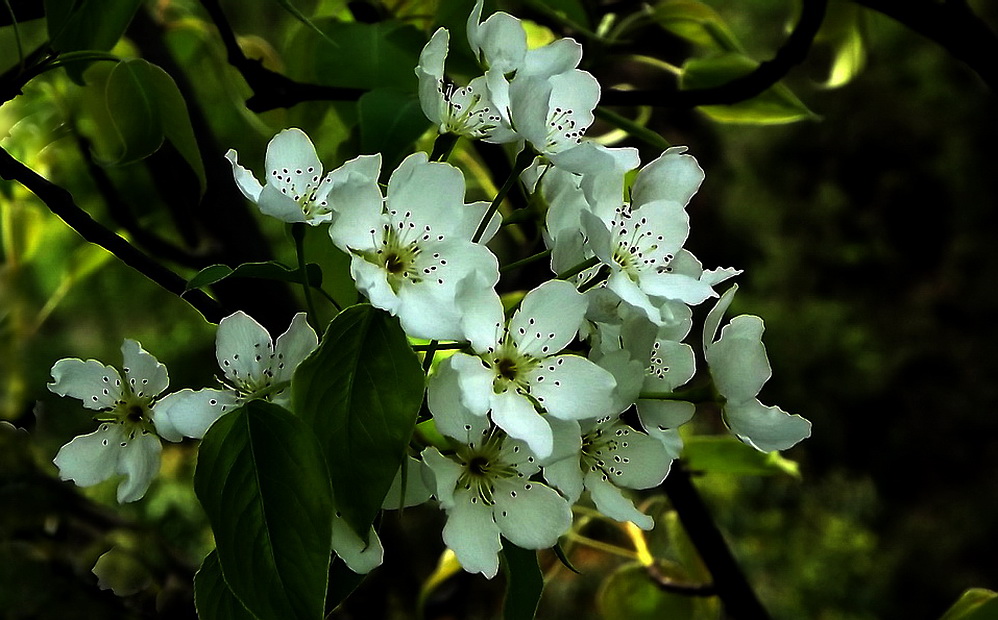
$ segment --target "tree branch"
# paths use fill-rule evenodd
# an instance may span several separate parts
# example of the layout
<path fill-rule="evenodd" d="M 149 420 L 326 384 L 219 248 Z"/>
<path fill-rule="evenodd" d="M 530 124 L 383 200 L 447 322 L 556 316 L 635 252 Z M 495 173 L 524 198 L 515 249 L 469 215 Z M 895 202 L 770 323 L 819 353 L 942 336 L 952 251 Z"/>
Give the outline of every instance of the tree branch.
<path fill-rule="evenodd" d="M 200 0 L 202 4 L 216 26 L 227 53 L 227 61 L 240 72 L 255 94 L 246 101 L 247 108 L 255 112 L 261 112 L 277 108 L 287 108 L 304 101 L 355 101 L 367 91 L 361 89 L 329 86 L 298 82 L 264 67 L 260 59 L 250 59 L 245 56 L 239 46 L 234 33 L 217 0 Z"/>
<path fill-rule="evenodd" d="M 692 481 L 689 472 L 676 460 L 664 482 L 663 487 L 687 534 L 713 577 L 713 586 L 728 615 L 733 618 L 751 620 L 767 620 L 769 615 L 755 594 L 740 568 Z"/>
<path fill-rule="evenodd" d="M 609 89 L 602 94 L 601 103 L 605 105 L 642 105 L 665 106 L 675 108 L 690 108 L 698 106 L 732 104 L 748 100 L 764 92 L 785 77 L 791 69 L 805 59 L 812 43 L 824 19 L 828 0 L 804 0 L 798 22 L 785 43 L 771 60 L 763 62 L 752 72 L 719 86 L 692 90 L 656 89 L 623 90 Z"/>
<path fill-rule="evenodd" d="M 998 92 L 998 61 L 998 36 L 972 12 L 965 2 L 934 2 L 926 0 L 852 0 L 857 4 L 881 13 L 940 45 L 955 58 L 977 73 L 992 91 Z"/>
<path fill-rule="evenodd" d="M 183 299 L 202 314 L 205 319 L 213 323 L 218 323 L 222 317 L 222 310 L 218 303 L 199 290 L 186 291 L 186 280 L 149 257 L 131 245 L 123 238 L 99 224 L 77 205 L 68 191 L 48 181 L 14 158 L 5 150 L 0 147 L 0 177 L 19 182 L 47 205 L 50 210 L 62 219 L 86 240 L 102 247 L 113 254 L 120 260 L 165 289 Z"/>

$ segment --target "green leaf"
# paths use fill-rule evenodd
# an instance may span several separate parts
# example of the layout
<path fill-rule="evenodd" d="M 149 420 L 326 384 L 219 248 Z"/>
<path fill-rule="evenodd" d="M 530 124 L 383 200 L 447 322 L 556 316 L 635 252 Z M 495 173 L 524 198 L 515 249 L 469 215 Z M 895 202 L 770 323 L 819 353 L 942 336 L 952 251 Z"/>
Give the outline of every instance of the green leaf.
<path fill-rule="evenodd" d="M 262 618 L 322 619 L 331 552 L 332 496 L 321 448 L 308 427 L 284 408 L 262 401 L 253 401 L 219 419 L 207 432 L 201 444 L 194 479 L 194 488 L 211 525 L 222 575 L 234 595 L 249 611 Z"/>
<path fill-rule="evenodd" d="M 297 283 L 301 283 L 301 278 L 298 270 L 273 261 L 240 264 L 234 269 L 222 264 L 212 265 L 204 268 L 192 277 L 188 282 L 186 290 L 191 290 L 211 285 L 230 277 L 237 277 L 276 280 Z M 320 287 L 322 283 L 322 272 L 320 266 L 314 263 L 307 263 L 306 268 L 306 275 L 309 286 Z"/>
<path fill-rule="evenodd" d="M 503 565 L 507 579 L 507 584 L 503 609 L 504 620 L 517 620 L 534 618 L 544 586 L 543 575 L 538 564 L 537 552 L 534 550 L 522 549 L 505 540 L 502 551 Z"/>
<path fill-rule="evenodd" d="M 362 153 L 382 153 L 385 168 L 392 169 L 410 152 L 413 142 L 423 134 L 429 125 L 416 95 L 388 88 L 378 88 L 362 95 L 358 102 L 360 141 Z"/>
<path fill-rule="evenodd" d="M 693 436 L 685 439 L 682 458 L 690 470 L 718 474 L 753 475 L 771 475 L 784 474 L 800 479 L 798 463 L 782 457 L 778 452 L 761 452 L 729 436 Z"/>
<path fill-rule="evenodd" d="M 864 68 L 866 61 L 866 47 L 863 34 L 862 23 L 866 14 L 861 7 L 847 3 L 835 2 L 828 6 L 824 20 L 814 42 L 816 47 L 827 46 L 831 51 L 831 61 L 829 67 L 828 77 L 823 84 L 827 88 L 837 88 L 849 83 Z"/>
<path fill-rule="evenodd" d="M 940 620 L 998 620 L 998 593 L 981 588 L 972 588 L 965 591 L 954 605 L 947 610 Z"/>
<path fill-rule="evenodd" d="M 332 18 L 320 18 L 312 21 L 329 37 L 340 46 L 335 48 L 314 37 L 301 36 L 289 59 L 289 66 L 299 67 L 303 72 L 301 79 L 326 85 L 367 89 L 387 87 L 415 93 L 418 84 L 414 69 L 426 40 L 425 35 L 413 26 L 394 21 L 384 21 L 373 24 L 340 21 Z M 350 50 L 349 61 L 344 61 L 344 50 Z"/>
<path fill-rule="evenodd" d="M 694 618 L 695 606 L 691 597 L 661 590 L 652 580 L 644 566 L 638 563 L 629 563 L 620 567 L 604 581 L 597 595 L 597 602 L 605 620 L 659 620 L 664 618 L 689 619 Z"/>
<path fill-rule="evenodd" d="M 257 618 L 243 606 L 228 587 L 223 578 L 217 556 L 217 552 L 213 550 L 204 559 L 194 578 L 194 597 L 196 610 L 200 620 L 254 620 Z"/>
<path fill-rule="evenodd" d="M 60 52 L 87 50 L 108 51 L 114 46 L 124 33 L 143 0 L 44 0 L 49 37 L 52 48 Z"/>
<path fill-rule="evenodd" d="M 278 4 L 299 21 L 335 47 L 339 47 L 339 45 L 318 27 L 304 14 L 288 0 L 277 0 Z"/>
<path fill-rule="evenodd" d="M 349 596 L 363 581 L 367 575 L 355 573 L 344 563 L 342 559 L 337 557 L 333 561 L 330 571 L 329 587 L 326 604 L 327 609 L 334 609 L 349 597 Z"/>
<path fill-rule="evenodd" d="M 783 84 L 776 84 L 759 95 L 748 100 L 729 105 L 700 106 L 698 109 L 716 121 L 730 123 L 759 124 L 784 124 L 817 117 Z M 684 64 L 680 78 L 681 89 L 696 89 L 723 85 L 754 70 L 759 65 L 755 61 L 739 53 L 728 53 L 716 56 L 690 59 Z"/>
<path fill-rule="evenodd" d="M 330 323 L 319 347 L 298 366 L 292 381 L 293 410 L 311 426 L 318 437 L 328 463 L 334 497 L 344 499 L 337 508 L 356 533 L 365 540 L 403 459 L 423 397 L 424 376 L 417 357 L 410 347 L 397 319 L 365 303 L 345 309 Z"/>
<path fill-rule="evenodd" d="M 724 20 L 713 8 L 696 0 L 663 0 L 655 5 L 651 17 L 659 26 L 675 35 L 693 43 L 716 52 L 744 52 L 744 49 Z"/>
<path fill-rule="evenodd" d="M 90 105 L 92 116 L 97 125 L 97 135 L 103 138 L 94 141 L 98 157 L 113 165 L 122 165 L 143 159 L 159 149 L 165 139 L 170 141 L 196 174 L 203 194 L 206 182 L 204 168 L 184 99 L 172 78 L 159 67 L 141 59 L 130 59 L 118 63 L 107 73 L 101 70 L 87 72 L 94 88 L 103 88 L 103 110 L 96 101 Z"/>
<path fill-rule="evenodd" d="M 108 118 L 118 140 L 118 150 L 111 158 L 111 164 L 125 164 L 140 160 L 158 150 L 164 139 L 164 130 L 161 122 L 158 105 L 151 91 L 147 85 L 151 78 L 149 62 L 138 59 L 121 62 L 114 66 L 109 75 L 105 87 L 105 101 L 108 112 Z"/>

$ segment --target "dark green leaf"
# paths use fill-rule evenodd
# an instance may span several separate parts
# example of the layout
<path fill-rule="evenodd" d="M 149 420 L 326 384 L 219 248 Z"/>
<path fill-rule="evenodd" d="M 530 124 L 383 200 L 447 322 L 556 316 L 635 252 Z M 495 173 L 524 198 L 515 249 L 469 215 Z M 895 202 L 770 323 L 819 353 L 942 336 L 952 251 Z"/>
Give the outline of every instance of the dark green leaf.
<path fill-rule="evenodd" d="M 389 169 L 394 168 L 411 149 L 413 142 L 422 135 L 430 123 L 423 113 L 417 96 L 393 89 L 379 88 L 362 95 L 358 104 L 361 153 L 382 153 L 384 166 Z"/>
<path fill-rule="evenodd" d="M 85 50 L 107 51 L 111 49 L 124 33 L 142 0 L 45 0 L 45 8 L 49 37 L 53 49 L 62 52 Z"/>
<path fill-rule="evenodd" d="M 257 618 L 243 606 L 228 587 L 223 578 L 218 560 L 216 550 L 206 556 L 194 578 L 194 590 L 195 606 L 200 620 L 253 620 Z"/>
<path fill-rule="evenodd" d="M 798 464 L 781 456 L 778 452 L 761 452 L 730 436 L 693 436 L 685 440 L 682 457 L 690 470 L 719 474 L 756 475 L 769 475 L 784 474 L 800 478 Z"/>
<path fill-rule="evenodd" d="M 163 135 L 176 149 L 195 173 L 199 181 L 200 193 L 203 197 L 206 186 L 206 178 L 203 164 L 186 103 L 173 78 L 158 66 L 146 63 L 147 69 L 145 87 L 156 104 Z M 141 60 L 129 62 L 146 62 Z"/>
<path fill-rule="evenodd" d="M 325 462 L 316 438 L 301 420 L 282 408 L 264 401 L 254 401 L 222 417 L 209 429 L 201 443 L 194 481 L 195 491 L 212 526 L 220 568 L 226 583 L 241 603 L 260 618 L 315 619 L 322 618 L 331 553 L 332 499 Z"/>
<path fill-rule="evenodd" d="M 330 572 L 329 587 L 326 604 L 327 610 L 335 609 L 339 605 L 362 583 L 366 576 L 352 571 L 339 557 L 334 559 Z"/>
<path fill-rule="evenodd" d="M 981 588 L 973 588 L 965 591 L 957 602 L 947 610 L 940 620 L 998 620 L 998 593 Z"/>
<path fill-rule="evenodd" d="M 303 33 L 290 59 L 293 66 L 301 67 L 304 72 L 301 78 L 327 85 L 368 89 L 388 87 L 416 93 L 417 80 L 414 70 L 426 39 L 425 35 L 413 26 L 394 21 L 384 21 L 373 24 L 339 21 L 328 17 L 312 20 L 328 37 L 337 43 L 339 47 L 332 46 L 322 39 Z M 345 60 L 344 50 L 350 50 L 349 60 Z"/>
<path fill-rule="evenodd" d="M 752 124 L 780 124 L 815 118 L 814 114 L 784 85 L 776 84 L 759 95 L 748 100 L 730 105 L 701 106 L 697 108 L 713 119 L 720 122 Z M 740 53 L 728 53 L 704 58 L 695 58 L 685 62 L 679 83 L 683 89 L 696 89 L 722 85 L 753 71 L 759 64 Z"/>
<path fill-rule="evenodd" d="M 300 275 L 297 268 L 291 268 L 276 262 L 270 261 L 266 262 L 243 263 L 232 269 L 226 265 L 218 264 L 205 267 L 189 280 L 186 290 L 190 290 L 214 284 L 224 279 L 231 277 L 253 278 L 275 280 L 297 283 L 301 283 Z M 310 286 L 319 287 L 322 283 L 322 270 L 316 263 L 307 263 L 306 268 L 306 275 Z"/>
<path fill-rule="evenodd" d="M 345 309 L 330 323 L 319 347 L 297 369 L 292 382 L 293 410 L 312 427 L 318 437 L 327 460 L 335 497 L 345 500 L 337 506 L 346 521 L 365 540 L 402 461 L 423 397 L 424 377 L 417 357 L 410 347 L 397 319 L 365 303 Z"/>
<path fill-rule="evenodd" d="M 142 159 L 159 149 L 164 139 L 164 133 L 159 112 L 159 107 L 148 85 L 151 78 L 151 65 L 144 60 L 136 59 L 118 63 L 110 72 L 105 87 L 105 100 L 111 125 L 119 141 L 118 149 L 110 158 L 112 164 L 126 164 Z"/>
<path fill-rule="evenodd" d="M 543 575 L 538 565 L 537 552 L 533 550 L 522 549 L 505 540 L 502 551 L 503 565 L 507 579 L 507 584 L 503 609 L 504 620 L 516 620 L 529 619 L 535 616 L 544 585 Z"/>

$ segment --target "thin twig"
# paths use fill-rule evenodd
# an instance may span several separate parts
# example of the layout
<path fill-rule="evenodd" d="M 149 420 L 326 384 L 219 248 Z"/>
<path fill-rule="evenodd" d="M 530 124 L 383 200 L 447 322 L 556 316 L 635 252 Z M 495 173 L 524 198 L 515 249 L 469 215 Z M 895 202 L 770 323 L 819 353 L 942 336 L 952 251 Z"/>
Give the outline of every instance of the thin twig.
<path fill-rule="evenodd" d="M 763 62 L 753 71 L 719 86 L 687 90 L 663 89 L 605 90 L 601 98 L 601 105 L 641 105 L 664 106 L 675 108 L 690 108 L 698 106 L 732 104 L 750 99 L 762 93 L 785 77 L 792 68 L 804 60 L 824 19 L 828 0 L 805 0 L 802 4 L 800 17 L 790 36 L 772 59 Z"/>
<path fill-rule="evenodd" d="M 218 323 L 223 315 L 220 305 L 200 290 L 186 291 L 186 280 L 140 251 L 123 238 L 103 226 L 77 205 L 69 191 L 48 181 L 17 160 L 5 150 L 0 147 L 0 177 L 18 182 L 37 196 L 55 214 L 62 219 L 86 240 L 102 247 L 113 254 L 120 260 L 168 291 L 185 300 L 210 322 Z"/>

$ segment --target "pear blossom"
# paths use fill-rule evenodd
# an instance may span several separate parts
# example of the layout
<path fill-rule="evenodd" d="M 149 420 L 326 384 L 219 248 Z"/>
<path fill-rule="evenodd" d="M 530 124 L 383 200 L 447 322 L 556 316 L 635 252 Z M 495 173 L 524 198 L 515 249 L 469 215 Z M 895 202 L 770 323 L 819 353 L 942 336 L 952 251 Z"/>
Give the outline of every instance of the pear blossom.
<path fill-rule="evenodd" d="M 491 219 L 480 244 L 471 241 L 488 208 L 487 202 L 464 203 L 465 182 L 460 170 L 446 163 L 429 162 L 425 153 L 417 152 L 407 157 L 390 176 L 385 200 L 373 197 L 352 203 L 340 212 L 328 231 L 333 243 L 351 256 L 351 274 L 360 290 L 366 294 L 371 304 L 398 317 L 404 330 L 412 338 L 443 339 L 463 339 L 462 316 L 455 306 L 457 283 L 470 274 L 478 274 L 490 289 L 498 280 L 498 260 L 484 244 L 498 229 L 500 218 L 497 214 Z"/>
<path fill-rule="evenodd" d="M 475 355 L 459 352 L 444 360 L 428 384 L 430 409 L 437 417 L 456 407 L 465 408 L 475 415 L 490 416 L 494 423 L 513 438 L 524 440 L 540 458 L 547 458 L 553 450 L 553 436 L 547 417 L 571 420 L 600 417 L 610 414 L 615 383 L 612 375 L 589 360 L 577 355 L 562 352 L 575 337 L 586 312 L 586 298 L 567 281 L 552 280 L 528 292 L 505 328 L 501 303 L 494 291 L 483 294 L 492 301 L 476 298 L 473 307 L 468 301 L 473 296 L 458 295 L 458 307 L 483 317 L 475 329 L 465 330 Z"/>
<path fill-rule="evenodd" d="M 159 430 L 164 437 L 171 440 L 179 440 L 181 435 L 200 439 L 214 421 L 226 413 L 254 399 L 264 399 L 284 407 L 290 405 L 290 382 L 296 368 L 318 344 L 318 337 L 301 312 L 294 316 L 288 329 L 274 342 L 266 329 L 243 311 L 238 311 L 220 320 L 216 335 L 216 358 L 223 372 L 222 389 L 208 388 L 196 391 L 185 389 L 165 397 L 159 404 Z"/>
<path fill-rule="evenodd" d="M 538 549 L 550 547 L 571 527 L 572 517 L 569 503 L 551 487 L 530 478 L 539 471 L 538 459 L 523 442 L 509 437 L 486 419 L 459 407 L 449 409 L 438 417 L 440 431 L 456 441 L 453 453 L 442 453 L 435 447 L 427 447 L 422 453 L 435 494 L 448 516 L 442 538 L 466 571 L 481 573 L 488 578 L 495 577 L 499 567 L 498 553 L 502 548 L 502 537 L 521 548 Z"/>
<path fill-rule="evenodd" d="M 685 154 L 685 147 L 672 147 L 639 171 L 631 189 L 631 202 L 617 205 L 597 204 L 581 214 L 583 229 L 589 240 L 589 248 L 610 271 L 605 285 L 627 303 L 644 311 L 648 318 L 658 325 L 666 324 L 668 318 L 663 316 L 661 308 L 663 300 L 675 300 L 694 305 L 717 295 L 711 286 L 739 272 L 732 270 L 705 273 L 691 253 L 682 249 L 689 232 L 689 218 L 684 208 L 704 178 L 703 171 L 692 156 Z"/>
<path fill-rule="evenodd" d="M 269 142 L 266 153 L 266 182 L 262 186 L 253 173 L 238 163 L 236 150 L 230 149 L 225 156 L 232 166 L 237 186 L 246 198 L 257 204 L 262 213 L 290 223 L 304 222 L 314 226 L 331 221 L 334 203 L 338 201 L 346 204 L 378 192 L 377 177 L 380 166 L 380 156 L 361 155 L 322 177 L 323 168 L 312 142 L 301 129 L 290 128 L 281 131 Z"/>
<path fill-rule="evenodd" d="M 485 0 L 477 1 L 467 21 L 466 32 L 471 49 L 479 61 L 485 68 L 485 80 L 496 109 L 510 123 L 511 111 L 510 90 L 511 80 L 534 78 L 541 80 L 576 69 L 582 57 L 582 46 L 572 38 L 561 38 L 538 48 L 528 49 L 526 32 L 520 20 L 505 12 L 492 13 L 483 23 L 481 18 Z"/>
<path fill-rule="evenodd" d="M 509 105 L 513 128 L 541 154 L 550 157 L 581 144 L 586 130 L 594 121 L 593 111 L 600 98 L 600 87 L 596 79 L 586 71 L 575 69 L 549 77 L 523 76 L 512 81 L 509 86 Z"/>
<path fill-rule="evenodd" d="M 751 315 L 737 315 L 721 331 L 720 339 L 715 340 L 722 316 L 734 297 L 738 286 L 732 286 L 721 298 L 705 319 L 703 339 L 705 355 L 716 389 L 723 399 L 722 412 L 726 424 L 740 440 L 764 452 L 788 449 L 811 434 L 811 422 L 798 415 L 792 415 L 776 406 L 765 406 L 756 398 L 771 374 L 771 369 L 762 339 L 764 324 L 761 318 Z"/>
<path fill-rule="evenodd" d="M 566 438 L 557 440 L 558 445 L 569 446 L 543 466 L 544 478 L 574 503 L 585 488 L 599 512 L 618 521 L 629 521 L 648 531 L 654 524 L 651 517 L 637 510 L 620 489 L 646 489 L 655 487 L 662 483 L 678 453 L 670 450 L 660 441 L 630 427 L 616 415 L 581 421 L 554 421 L 559 428 L 555 435 L 564 434 Z M 581 430 L 581 441 L 577 440 Z"/>
<path fill-rule="evenodd" d="M 160 395 L 168 386 L 168 374 L 165 366 L 133 340 L 126 339 L 122 346 L 124 380 L 117 369 L 95 360 L 61 359 L 54 364 L 51 371 L 53 381 L 47 385 L 49 390 L 59 395 L 80 399 L 84 407 L 96 411 L 95 419 L 101 422 L 99 428 L 90 434 L 78 436 L 60 449 L 54 460 L 62 480 L 71 480 L 81 487 L 91 486 L 118 475 L 126 476 L 117 486 L 117 500 L 122 503 L 136 501 L 143 496 L 159 469 L 161 444 L 156 432 L 162 433 L 162 421 L 159 417 Z"/>
<path fill-rule="evenodd" d="M 482 139 L 488 142 L 503 143 L 519 139 L 492 101 L 484 75 L 477 77 L 466 86 L 459 86 L 445 78 L 444 71 L 449 41 L 449 32 L 444 28 L 439 28 L 422 49 L 415 72 L 419 79 L 420 104 L 426 117 L 437 126 L 440 133 L 450 133 L 476 139 Z"/>

